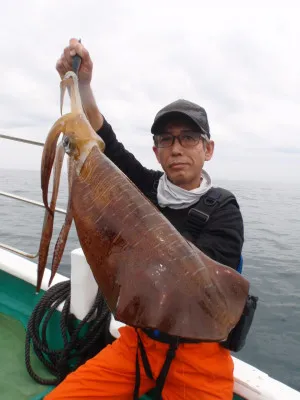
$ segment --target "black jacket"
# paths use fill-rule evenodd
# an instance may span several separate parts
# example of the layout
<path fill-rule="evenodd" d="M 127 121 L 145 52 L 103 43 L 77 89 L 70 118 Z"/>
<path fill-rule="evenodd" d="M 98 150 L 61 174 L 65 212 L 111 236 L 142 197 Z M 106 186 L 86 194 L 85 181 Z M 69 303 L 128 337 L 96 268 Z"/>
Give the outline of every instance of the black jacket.
<path fill-rule="evenodd" d="M 211 217 L 204 227 L 199 237 L 193 241 L 196 246 L 207 255 L 213 259 L 232 268 L 237 269 L 240 259 L 244 238 L 243 220 L 236 199 L 222 207 L 215 210 Z M 97 132 L 106 143 L 105 155 L 119 167 L 128 177 L 144 194 L 164 215 L 175 227 L 185 237 L 185 222 L 190 208 L 176 210 L 168 207 L 160 208 L 157 202 L 157 187 L 159 179 L 163 173 L 160 171 L 151 170 L 146 168 L 129 152 L 124 147 L 117 139 L 109 123 L 105 119 L 102 128 Z"/>

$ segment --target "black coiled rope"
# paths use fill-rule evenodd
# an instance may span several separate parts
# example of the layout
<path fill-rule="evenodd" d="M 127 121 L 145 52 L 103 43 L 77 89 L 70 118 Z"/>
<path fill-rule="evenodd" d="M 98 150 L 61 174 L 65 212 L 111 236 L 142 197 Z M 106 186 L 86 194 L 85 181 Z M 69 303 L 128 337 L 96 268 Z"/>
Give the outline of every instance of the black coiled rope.
<path fill-rule="evenodd" d="M 30 376 L 37 382 L 44 385 L 57 385 L 72 371 L 76 370 L 79 366 L 102 350 L 107 344 L 112 343 L 113 339 L 109 332 L 110 312 L 106 303 L 100 292 L 98 291 L 94 304 L 84 319 L 78 323 L 75 317 L 69 312 L 70 308 L 70 281 L 64 281 L 53 286 L 44 294 L 39 302 L 35 307 L 28 322 L 26 335 L 25 348 L 25 362 L 27 370 Z M 51 350 L 48 345 L 47 338 L 47 326 L 57 307 L 65 301 L 61 315 L 60 325 L 57 329 L 57 334 L 60 332 L 63 339 L 64 347 L 58 350 Z M 37 375 L 32 369 L 30 357 L 31 342 L 35 354 L 51 373 L 56 378 L 50 379 L 45 379 Z M 82 335 L 82 329 L 86 332 Z"/>

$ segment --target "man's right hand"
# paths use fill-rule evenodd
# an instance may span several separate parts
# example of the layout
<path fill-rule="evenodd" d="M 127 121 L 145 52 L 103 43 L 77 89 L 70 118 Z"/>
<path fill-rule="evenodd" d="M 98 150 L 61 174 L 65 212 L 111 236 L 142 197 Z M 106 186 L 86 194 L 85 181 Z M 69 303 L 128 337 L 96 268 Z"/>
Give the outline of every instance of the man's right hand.
<path fill-rule="evenodd" d="M 62 79 L 67 71 L 72 71 L 72 57 L 77 54 L 82 58 L 81 64 L 78 72 L 79 88 L 82 102 L 85 113 L 93 128 L 97 132 L 103 125 L 103 117 L 99 110 L 90 85 L 92 77 L 93 64 L 88 51 L 85 48 L 77 39 L 72 38 L 69 42 L 69 46 L 65 48 L 63 53 L 56 64 L 56 69 Z"/>
<path fill-rule="evenodd" d="M 90 85 L 92 78 L 93 63 L 87 50 L 77 39 L 73 38 L 69 40 L 69 46 L 66 47 L 63 52 L 56 64 L 56 68 L 61 78 L 65 75 L 65 73 L 72 70 L 72 56 L 78 54 L 82 59 L 78 75 L 79 80 L 79 84 L 83 86 Z"/>

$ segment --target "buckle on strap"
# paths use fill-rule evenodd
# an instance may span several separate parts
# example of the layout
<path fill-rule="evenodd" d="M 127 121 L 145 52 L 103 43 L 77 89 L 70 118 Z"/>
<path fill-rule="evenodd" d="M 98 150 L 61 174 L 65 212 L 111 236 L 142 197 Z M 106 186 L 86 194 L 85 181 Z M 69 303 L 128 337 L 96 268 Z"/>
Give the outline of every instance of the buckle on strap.
<path fill-rule="evenodd" d="M 206 213 L 195 208 L 191 208 L 188 213 L 188 222 L 192 225 L 205 224 L 209 219 L 209 215 Z"/>

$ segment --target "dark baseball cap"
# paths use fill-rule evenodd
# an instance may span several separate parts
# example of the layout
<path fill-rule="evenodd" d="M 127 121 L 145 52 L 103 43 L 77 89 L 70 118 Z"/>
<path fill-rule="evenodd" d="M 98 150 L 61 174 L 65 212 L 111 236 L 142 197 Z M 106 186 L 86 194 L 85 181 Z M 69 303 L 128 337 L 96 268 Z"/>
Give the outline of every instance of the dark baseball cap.
<path fill-rule="evenodd" d="M 189 101 L 183 99 L 179 99 L 169 104 L 163 108 L 157 113 L 155 117 L 154 122 L 151 128 L 151 133 L 154 135 L 159 133 L 159 130 L 162 125 L 163 124 L 171 120 L 172 118 L 180 116 L 185 116 L 192 120 L 200 129 L 200 130 L 210 138 L 210 131 L 207 116 L 205 109 L 198 105 Z"/>

